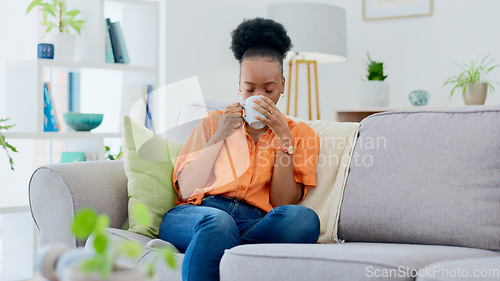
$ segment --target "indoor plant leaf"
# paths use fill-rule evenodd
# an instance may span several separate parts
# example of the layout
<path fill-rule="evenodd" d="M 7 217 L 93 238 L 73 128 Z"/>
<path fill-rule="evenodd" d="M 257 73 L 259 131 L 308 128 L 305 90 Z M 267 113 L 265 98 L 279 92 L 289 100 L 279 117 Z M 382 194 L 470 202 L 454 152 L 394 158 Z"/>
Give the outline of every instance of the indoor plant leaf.
<path fill-rule="evenodd" d="M 127 257 L 132 258 L 136 258 L 141 254 L 142 250 L 141 246 L 136 242 L 134 241 L 124 241 L 124 242 L 120 244 L 120 251 Z"/>
<path fill-rule="evenodd" d="M 29 5 L 27 8 L 26 13 L 27 14 L 36 6 L 41 4 L 43 0 L 33 0 Z"/>
<path fill-rule="evenodd" d="M 72 230 L 76 238 L 82 240 L 87 239 L 94 230 L 97 220 L 97 214 L 94 210 L 89 208 L 86 208 L 79 211 L 76 215 L 73 223 Z"/>

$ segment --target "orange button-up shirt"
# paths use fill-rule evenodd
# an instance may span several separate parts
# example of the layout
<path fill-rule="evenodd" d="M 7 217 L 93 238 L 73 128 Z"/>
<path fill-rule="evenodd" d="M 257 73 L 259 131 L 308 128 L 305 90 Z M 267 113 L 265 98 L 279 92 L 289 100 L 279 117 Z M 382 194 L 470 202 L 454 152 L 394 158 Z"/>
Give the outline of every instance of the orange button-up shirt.
<path fill-rule="evenodd" d="M 199 205 L 204 195 L 220 195 L 235 198 L 257 207 L 266 212 L 270 211 L 273 207 L 270 202 L 270 188 L 277 148 L 277 139 L 271 130 L 266 131 L 259 139 L 256 144 L 248 134 L 244 125 L 233 131 L 225 140 L 216 160 L 209 180 L 204 188 L 195 190 L 192 195 L 188 198 L 187 203 Z M 319 138 L 312 128 L 302 122 L 297 123 L 283 115 L 290 129 L 292 138 L 292 144 L 295 148 L 293 155 L 293 167 L 295 182 L 304 184 L 304 197 L 308 188 L 316 185 L 315 177 L 317 160 L 319 149 Z M 174 165 L 173 174 L 174 187 L 179 195 L 177 181 L 179 173 L 197 157 L 214 134 L 223 115 L 223 111 L 213 111 L 201 119 L 181 150 Z M 177 204 L 184 204 L 179 198 Z"/>

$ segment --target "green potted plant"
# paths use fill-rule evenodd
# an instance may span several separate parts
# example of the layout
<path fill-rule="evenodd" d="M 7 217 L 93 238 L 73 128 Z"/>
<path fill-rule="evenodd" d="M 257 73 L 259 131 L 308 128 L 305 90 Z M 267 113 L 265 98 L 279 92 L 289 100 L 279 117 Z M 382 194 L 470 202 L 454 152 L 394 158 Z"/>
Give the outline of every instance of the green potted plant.
<path fill-rule="evenodd" d="M 367 73 L 366 76 L 367 80 L 363 82 L 360 98 L 360 104 L 363 106 L 373 106 L 384 107 L 388 106 L 389 102 L 389 84 L 384 80 L 388 77 L 384 73 L 384 66 L 383 62 L 373 61 L 367 52 L 368 61 L 366 64 L 366 69 Z"/>
<path fill-rule="evenodd" d="M 70 33 L 71 29 L 79 35 L 84 28 L 85 21 L 77 18 L 77 17 L 81 12 L 75 9 L 68 11 L 66 3 L 64 0 L 33 0 L 26 9 L 26 14 L 30 13 L 35 7 L 39 7 L 42 12 L 43 18 L 41 25 L 46 27 L 42 40 L 47 34 L 47 42 L 54 44 L 54 59 L 58 60 L 71 61 L 74 59 L 74 54 L 76 38 L 75 34 Z M 51 32 L 54 28 L 58 32 Z"/>
<path fill-rule="evenodd" d="M 132 263 L 119 263 L 120 258 L 132 260 L 138 258 L 142 252 L 142 248 L 137 242 L 128 240 L 117 244 L 112 242 L 105 229 L 109 226 L 109 218 L 105 215 L 99 215 L 92 209 L 86 208 L 81 210 L 76 214 L 72 227 L 72 231 L 77 239 L 85 240 L 92 236 L 88 241 L 92 246 L 94 253 L 90 258 L 85 259 L 80 262 L 65 269 L 65 280 L 74 281 L 82 281 L 87 280 L 98 281 L 102 280 L 117 281 L 123 281 L 127 280 L 140 281 L 152 280 L 155 276 L 154 267 L 149 263 L 145 267 L 131 266 Z M 138 203 L 133 206 L 133 215 L 138 224 L 146 226 L 150 225 L 152 221 L 151 215 L 143 203 Z M 150 248 L 150 250 L 159 252 L 168 266 L 175 268 L 175 262 L 174 249 L 170 247 L 162 248 Z"/>
<path fill-rule="evenodd" d="M 458 74 L 447 79 L 443 85 L 452 85 L 453 87 L 450 93 L 450 101 L 453 94 L 458 88 L 462 88 L 462 92 L 465 104 L 468 105 L 484 105 L 488 90 L 488 88 L 492 94 L 495 90 L 493 83 L 497 84 L 499 83 L 484 79 L 487 77 L 485 76 L 500 65 L 491 65 L 494 63 L 494 59 L 489 59 L 489 55 L 486 55 L 479 63 L 479 59 L 471 60 L 470 65 L 454 63 L 462 70 Z"/>
<path fill-rule="evenodd" d="M 105 152 L 104 159 L 107 160 L 121 160 L 123 156 L 122 146 L 120 146 L 120 149 L 118 154 L 114 155 L 111 152 L 111 148 L 109 146 L 105 146 Z"/>
<path fill-rule="evenodd" d="M 10 120 L 10 118 L 5 118 L 7 119 L 0 119 L 0 144 L 1 146 L 5 151 L 9 160 L 9 162 L 11 170 L 14 170 L 14 163 L 9 151 L 13 152 L 17 152 L 17 149 L 6 141 L 5 135 L 2 132 L 2 130 L 7 130 L 15 126 L 15 124 L 9 125 L 1 125 L 1 123 L 6 122 Z"/>

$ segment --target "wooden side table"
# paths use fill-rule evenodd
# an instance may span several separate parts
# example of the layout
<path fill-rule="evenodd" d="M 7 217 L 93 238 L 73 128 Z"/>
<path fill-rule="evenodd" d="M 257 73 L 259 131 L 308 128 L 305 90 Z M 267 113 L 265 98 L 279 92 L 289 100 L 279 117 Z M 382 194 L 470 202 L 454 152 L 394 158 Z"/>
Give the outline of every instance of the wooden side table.
<path fill-rule="evenodd" d="M 336 121 L 341 122 L 359 122 L 365 118 L 373 114 L 383 112 L 399 110 L 415 110 L 438 109 L 451 108 L 464 107 L 462 106 L 409 106 L 407 107 L 370 107 L 348 108 L 341 108 L 336 110 Z"/>
<path fill-rule="evenodd" d="M 363 119 L 373 114 L 383 112 L 394 110 L 407 109 L 409 108 L 402 108 L 380 107 L 366 107 L 364 108 L 341 109 L 336 110 L 336 121 L 341 122 L 359 122 Z"/>

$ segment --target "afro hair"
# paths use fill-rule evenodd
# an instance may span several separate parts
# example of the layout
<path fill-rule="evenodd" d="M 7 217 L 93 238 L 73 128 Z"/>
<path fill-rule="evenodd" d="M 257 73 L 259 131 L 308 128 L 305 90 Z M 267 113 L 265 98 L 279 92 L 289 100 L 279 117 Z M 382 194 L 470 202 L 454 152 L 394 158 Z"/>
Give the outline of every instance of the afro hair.
<path fill-rule="evenodd" d="M 291 40 L 286 31 L 283 25 L 270 19 L 260 18 L 256 18 L 252 19 L 246 19 L 235 29 L 231 33 L 232 38 L 231 49 L 236 59 L 241 63 L 243 58 L 250 58 L 256 56 L 272 57 L 282 62 L 286 55 L 292 46 Z"/>

